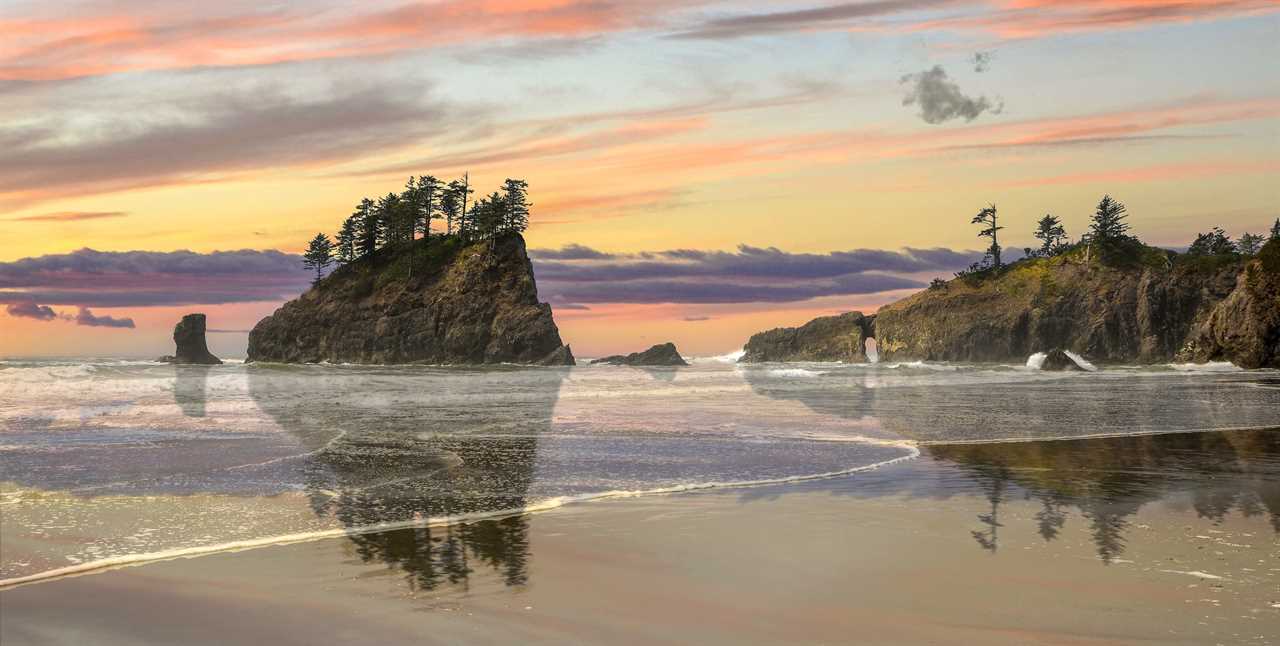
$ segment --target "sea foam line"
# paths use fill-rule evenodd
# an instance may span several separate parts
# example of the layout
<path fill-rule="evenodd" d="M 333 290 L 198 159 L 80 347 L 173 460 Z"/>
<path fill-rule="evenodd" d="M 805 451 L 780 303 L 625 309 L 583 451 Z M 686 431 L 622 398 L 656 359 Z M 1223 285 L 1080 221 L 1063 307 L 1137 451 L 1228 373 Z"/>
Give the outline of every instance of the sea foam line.
<path fill-rule="evenodd" d="M 210 545 L 117 556 L 8 579 L 0 579 L 0 590 L 158 562 L 309 542 L 349 536 L 415 528 L 427 528 L 531 514 L 553 510 L 572 504 L 683 493 L 719 489 L 756 487 L 803 482 L 840 477 L 874 470 L 918 458 L 921 453 L 914 442 L 859 438 L 844 440 L 907 449 L 907 454 L 875 463 L 837 471 L 759 480 L 693 483 L 643 490 L 616 490 L 587 494 L 554 497 L 525 507 L 437 517 L 408 521 L 380 523 L 350 528 L 338 528 L 235 541 Z"/>
<path fill-rule="evenodd" d="M 962 440 L 916 440 L 917 446 L 939 446 L 1045 442 L 1064 442 L 1080 440 L 1106 439 L 1132 437 L 1142 437 L 1181 434 L 1267 430 L 1275 427 L 1268 425 L 1257 426 L 1221 427 L 1139 431 L 1118 431 L 1072 436 L 1024 437 Z"/>

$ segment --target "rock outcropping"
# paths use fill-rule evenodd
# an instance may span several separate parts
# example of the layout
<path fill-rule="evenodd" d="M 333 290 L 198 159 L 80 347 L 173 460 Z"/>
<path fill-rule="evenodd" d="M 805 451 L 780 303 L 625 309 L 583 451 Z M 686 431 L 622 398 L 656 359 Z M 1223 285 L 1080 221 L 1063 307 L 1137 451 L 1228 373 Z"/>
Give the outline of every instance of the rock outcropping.
<path fill-rule="evenodd" d="M 463 245 L 457 238 L 421 240 L 403 248 L 380 250 L 376 256 L 341 267 L 298 298 L 287 303 L 255 326 L 250 334 L 247 361 L 298 363 L 320 362 L 382 364 L 411 363 L 467 365 L 508 363 L 548 365 L 574 365 L 571 349 L 562 342 L 549 304 L 539 302 L 532 268 L 522 236 L 510 234 L 495 241 Z"/>
<path fill-rule="evenodd" d="M 591 364 L 600 364 L 638 366 L 688 366 L 687 362 L 682 357 L 673 343 L 668 343 L 656 345 L 642 352 L 632 353 L 628 355 L 616 355 L 594 360 Z"/>
<path fill-rule="evenodd" d="M 857 311 L 840 315 L 817 318 L 798 328 L 778 328 L 753 335 L 747 343 L 741 361 L 751 363 L 764 362 L 813 361 L 844 362 L 848 363 L 865 362 L 867 358 L 865 344 L 867 338 L 874 336 L 874 317 L 867 317 Z"/>
<path fill-rule="evenodd" d="M 902 361 L 1022 362 L 1035 353 L 1058 347 L 1102 363 L 1143 363 L 1228 361 L 1245 368 L 1280 367 L 1280 240 L 1274 240 L 1254 260 L 1228 256 L 1190 258 L 1146 247 L 1144 260 L 1125 267 L 1106 266 L 1080 252 L 1019 262 L 1000 275 L 977 280 L 956 279 L 883 307 L 872 317 L 855 313 L 817 319 L 799 328 L 780 329 L 757 334 L 748 342 L 744 362 L 822 360 L 865 361 L 864 338 L 875 337 L 881 360 Z"/>
<path fill-rule="evenodd" d="M 186 314 L 174 328 L 173 337 L 176 346 L 175 355 L 162 357 L 160 361 L 181 364 L 216 365 L 223 364 L 221 360 L 212 354 L 208 349 L 206 341 L 206 315 L 202 313 Z"/>

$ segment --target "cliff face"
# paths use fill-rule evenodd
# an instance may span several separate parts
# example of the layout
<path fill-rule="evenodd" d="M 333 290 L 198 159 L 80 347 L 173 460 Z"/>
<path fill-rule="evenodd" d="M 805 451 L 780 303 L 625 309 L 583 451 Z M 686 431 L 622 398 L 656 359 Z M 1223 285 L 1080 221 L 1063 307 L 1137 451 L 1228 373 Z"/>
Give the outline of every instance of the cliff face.
<path fill-rule="evenodd" d="M 744 348 L 743 362 L 798 361 L 826 361 L 863 362 L 867 360 L 865 352 L 865 338 L 873 335 L 874 317 L 866 317 L 856 311 L 840 315 L 817 318 L 798 328 L 778 328 L 753 335 Z"/>
<path fill-rule="evenodd" d="M 299 363 L 331 362 L 391 364 L 400 363 L 457 364 L 473 365 L 503 363 L 573 365 L 572 352 L 562 342 L 548 303 L 539 303 L 532 269 L 522 237 L 513 234 L 499 239 L 491 251 L 487 241 L 464 246 L 457 239 L 414 242 L 414 247 L 379 251 L 378 256 L 341 267 L 310 290 L 258 323 L 249 335 L 248 361 Z"/>
<path fill-rule="evenodd" d="M 1158 263 L 1154 266 L 1111 268 L 1091 263 L 1076 255 L 1022 262 L 1002 275 L 972 283 L 958 278 L 942 288 L 927 290 L 880 309 L 873 326 L 881 357 L 890 360 L 1020 361 L 1035 352 L 1059 348 L 1071 350 L 1095 362 L 1156 362 L 1226 360 L 1247 368 L 1280 366 L 1280 276 L 1264 268 L 1261 260 L 1216 260 Z"/>

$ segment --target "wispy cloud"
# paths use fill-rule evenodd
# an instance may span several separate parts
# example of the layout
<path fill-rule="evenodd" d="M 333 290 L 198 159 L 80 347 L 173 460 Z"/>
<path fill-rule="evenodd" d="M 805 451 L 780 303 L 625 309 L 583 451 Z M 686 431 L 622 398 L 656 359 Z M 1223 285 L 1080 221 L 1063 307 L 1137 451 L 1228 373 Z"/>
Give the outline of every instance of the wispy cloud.
<path fill-rule="evenodd" d="M 74 222 L 86 220 L 125 217 L 129 213 L 122 211 L 104 211 L 100 212 L 60 212 L 13 218 L 12 221 L 19 222 Z"/>
<path fill-rule="evenodd" d="M 30 318 L 47 321 L 56 319 L 58 315 L 51 307 L 40 305 L 31 301 L 24 301 L 7 305 L 6 312 L 10 316 L 26 318 Z"/>
<path fill-rule="evenodd" d="M 867 19 L 893 14 L 960 4 L 957 0 L 874 0 L 866 2 L 850 2 L 803 9 L 761 13 L 731 15 L 711 19 L 691 28 L 674 33 L 670 37 L 684 39 L 730 39 L 784 32 L 847 29 Z"/>
<path fill-rule="evenodd" d="M 86 307 L 80 307 L 78 313 L 74 319 L 77 325 L 97 327 L 124 328 L 136 328 L 135 324 L 132 318 L 120 318 L 104 315 L 99 316 L 92 313 L 90 309 Z"/>

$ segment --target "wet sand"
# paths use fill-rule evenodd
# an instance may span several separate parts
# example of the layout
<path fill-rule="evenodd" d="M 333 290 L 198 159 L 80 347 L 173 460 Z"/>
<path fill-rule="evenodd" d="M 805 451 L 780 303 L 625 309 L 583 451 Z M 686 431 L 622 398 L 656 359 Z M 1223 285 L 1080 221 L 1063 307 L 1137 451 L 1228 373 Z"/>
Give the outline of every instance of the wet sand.
<path fill-rule="evenodd" d="M 528 516 L 429 530 L 408 530 L 361 538 L 342 538 L 156 563 L 0 591 L 0 640 L 7 646 L 23 644 L 432 643 L 702 643 L 1265 644 L 1280 641 L 1280 483 L 1271 471 L 1148 474 L 1127 464 L 1084 477 L 1049 478 L 1060 458 L 1003 462 L 978 448 L 940 449 L 914 461 L 859 475 L 809 483 L 588 503 Z M 1270 450 L 1260 453 L 1268 470 L 1275 462 Z M 1091 452 L 1069 448 L 1074 460 Z M 1092 452 L 1115 448 L 1094 443 Z"/>

